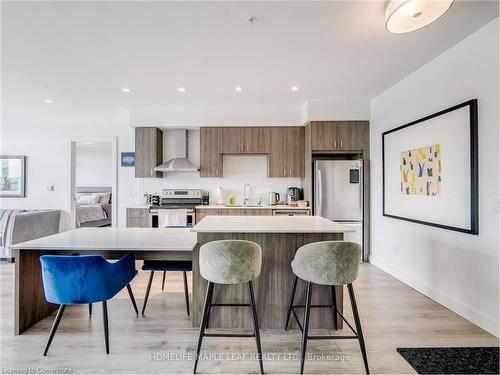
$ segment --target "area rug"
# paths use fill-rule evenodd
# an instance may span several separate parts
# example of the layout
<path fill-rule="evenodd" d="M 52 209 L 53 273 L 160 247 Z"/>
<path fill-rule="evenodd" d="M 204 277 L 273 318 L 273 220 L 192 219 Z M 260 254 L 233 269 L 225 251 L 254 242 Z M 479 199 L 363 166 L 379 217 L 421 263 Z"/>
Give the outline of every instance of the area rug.
<path fill-rule="evenodd" d="M 499 374 L 499 347 L 429 347 L 427 348 L 396 348 L 400 355 L 420 374 Z"/>

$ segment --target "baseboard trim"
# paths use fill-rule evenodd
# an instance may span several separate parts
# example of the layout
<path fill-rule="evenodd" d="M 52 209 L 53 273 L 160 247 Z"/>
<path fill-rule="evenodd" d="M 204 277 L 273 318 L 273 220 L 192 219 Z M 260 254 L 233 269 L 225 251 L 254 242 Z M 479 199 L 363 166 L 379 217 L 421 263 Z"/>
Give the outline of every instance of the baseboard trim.
<path fill-rule="evenodd" d="M 473 308 L 437 289 L 407 274 L 401 272 L 389 264 L 375 257 L 370 254 L 369 258 L 369 262 L 378 268 L 394 277 L 414 289 L 454 312 L 476 325 L 499 338 L 499 321 L 496 321 Z"/>

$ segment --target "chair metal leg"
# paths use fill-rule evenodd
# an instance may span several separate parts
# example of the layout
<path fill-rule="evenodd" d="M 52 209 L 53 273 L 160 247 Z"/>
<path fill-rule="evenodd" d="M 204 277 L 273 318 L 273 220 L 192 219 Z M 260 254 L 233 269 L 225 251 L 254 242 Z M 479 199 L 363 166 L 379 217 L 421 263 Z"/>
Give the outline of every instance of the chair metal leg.
<path fill-rule="evenodd" d="M 288 330 L 288 327 L 291 314 L 292 310 L 293 303 L 295 295 L 298 278 L 299 277 L 295 276 L 293 282 L 292 288 L 289 296 L 287 314 L 286 321 L 285 330 Z"/>
<path fill-rule="evenodd" d="M 62 304 L 61 304 L 59 308 L 55 319 L 52 326 L 46 345 L 43 355 L 45 357 L 47 353 L 52 341 L 57 329 L 65 309 L 66 305 Z"/>
<path fill-rule="evenodd" d="M 300 373 L 303 374 L 304 370 L 304 364 L 307 345 L 308 335 L 309 322 L 311 302 L 312 288 L 312 283 L 308 281 L 307 285 L 306 298 L 306 303 L 304 312 L 303 329 L 302 341 L 301 350 Z"/>
<path fill-rule="evenodd" d="M 351 282 L 347 287 L 349 292 L 351 303 L 354 318 L 360 347 L 364 363 L 366 373 L 369 374 L 369 370 L 366 350 L 363 336 L 362 329 L 356 302 L 355 297 L 354 290 Z"/>
<path fill-rule="evenodd" d="M 208 318 L 208 313 L 210 304 L 211 304 L 214 286 L 214 283 L 208 282 L 207 290 L 206 295 L 202 319 L 200 326 L 199 335 L 196 354 L 195 362 L 193 372 L 194 375 L 196 372 L 200 352 L 203 338 Z"/>
<path fill-rule="evenodd" d="M 338 328 L 338 316 L 337 312 L 336 295 L 336 286 L 332 284 L 331 289 L 332 301 L 333 309 L 334 327 L 335 330 L 339 329 Z"/>
<path fill-rule="evenodd" d="M 163 271 L 162 287 L 162 291 L 164 291 L 165 282 L 166 276 L 166 271 Z"/>
<path fill-rule="evenodd" d="M 255 336 L 256 343 L 258 355 L 259 363 L 261 374 L 264 374 L 262 355 L 260 335 L 258 319 L 256 307 L 252 281 L 248 281 L 248 287 L 251 307 L 252 309 L 253 321 Z"/>
<path fill-rule="evenodd" d="M 138 314 L 138 310 L 136 302 L 130 284 L 127 284 L 127 288 L 128 292 L 130 298 L 136 313 L 137 316 Z"/>
<path fill-rule="evenodd" d="M 92 314 L 92 305 L 91 302 L 88 306 L 89 310 L 89 316 L 93 315 Z"/>
<path fill-rule="evenodd" d="M 107 302 L 105 301 L 102 302 L 103 308 L 103 314 L 104 332 L 105 338 L 106 354 L 109 354 L 109 336 L 108 321 Z"/>
<path fill-rule="evenodd" d="M 187 313 L 188 317 L 190 315 L 189 302 L 189 292 L 188 288 L 187 275 L 186 271 L 183 272 L 184 286 L 185 298 Z"/>
<path fill-rule="evenodd" d="M 154 271 L 151 271 L 149 281 L 147 287 L 144 301 L 142 311 L 142 315 L 144 315 L 145 310 L 148 299 L 154 274 Z"/>

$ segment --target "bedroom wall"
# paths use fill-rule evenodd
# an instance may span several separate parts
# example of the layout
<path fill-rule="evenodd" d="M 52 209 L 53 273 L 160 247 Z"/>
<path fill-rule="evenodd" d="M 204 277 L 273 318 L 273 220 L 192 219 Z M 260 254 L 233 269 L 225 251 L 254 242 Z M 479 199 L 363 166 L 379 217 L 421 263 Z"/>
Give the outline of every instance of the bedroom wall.
<path fill-rule="evenodd" d="M 498 149 L 499 139 L 499 18 L 487 25 L 372 100 L 371 105 L 371 207 L 372 217 L 371 234 L 372 244 L 370 262 L 438 302 L 488 331 L 498 336 L 499 332 L 499 157 Z M 382 216 L 382 162 L 381 135 L 384 131 L 473 98 L 478 98 L 479 124 L 479 235 L 475 236 L 402 221 Z"/>
<path fill-rule="evenodd" d="M 76 144 L 75 165 L 76 163 L 76 187 L 106 187 L 112 185 L 112 160 L 111 156 L 112 149 L 110 143 L 97 143 L 89 144 L 86 142 L 81 142 Z"/>

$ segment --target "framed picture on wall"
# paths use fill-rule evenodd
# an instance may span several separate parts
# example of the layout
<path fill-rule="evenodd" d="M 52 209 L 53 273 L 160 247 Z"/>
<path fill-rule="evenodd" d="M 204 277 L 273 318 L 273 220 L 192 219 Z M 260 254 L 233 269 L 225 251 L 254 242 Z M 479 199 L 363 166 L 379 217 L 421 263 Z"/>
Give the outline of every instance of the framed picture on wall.
<path fill-rule="evenodd" d="M 10 197 L 14 198 L 25 197 L 25 181 L 26 157 L 24 156 L 0 155 L 0 197 Z"/>
<path fill-rule="evenodd" d="M 478 234 L 478 140 L 477 99 L 476 98 L 382 133 L 383 179 L 383 216 L 470 234 Z"/>
<path fill-rule="evenodd" d="M 122 152 L 121 155 L 121 166 L 124 167 L 131 166 L 129 167 L 135 166 L 135 152 Z"/>

